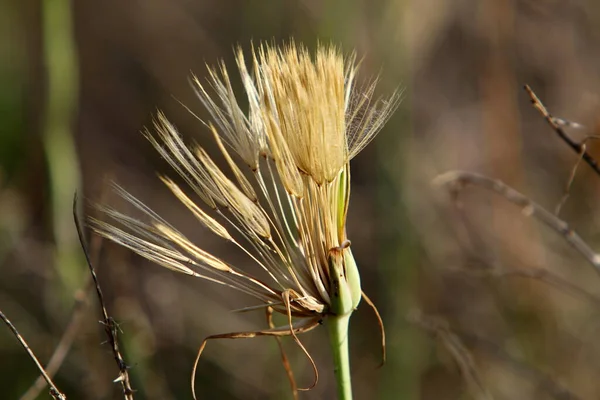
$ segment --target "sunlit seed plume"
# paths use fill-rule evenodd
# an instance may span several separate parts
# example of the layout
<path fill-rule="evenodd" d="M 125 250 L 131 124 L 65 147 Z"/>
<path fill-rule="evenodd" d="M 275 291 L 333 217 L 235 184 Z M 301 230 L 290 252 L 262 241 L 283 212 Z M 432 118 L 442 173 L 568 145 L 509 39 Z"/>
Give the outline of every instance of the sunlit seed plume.
<path fill-rule="evenodd" d="M 228 168 L 225 172 L 202 147 L 185 144 L 176 129 L 160 112 L 154 123 L 155 134 L 146 131 L 146 135 L 156 149 L 186 183 L 185 189 L 168 177 L 160 178 L 173 194 L 205 228 L 239 248 L 267 274 L 260 279 L 198 247 L 174 227 L 122 188 L 116 185 L 117 192 L 147 217 L 144 222 L 103 206 L 98 206 L 113 222 L 91 219 L 91 225 L 96 232 L 154 262 L 175 271 L 210 280 L 253 296 L 263 304 L 289 316 L 319 318 L 351 312 L 360 300 L 360 282 L 345 229 L 350 189 L 349 162 L 371 141 L 399 102 L 396 93 L 386 100 L 374 100 L 374 82 L 360 89 L 354 84 L 357 69 L 354 56 L 345 57 L 334 46 L 318 46 L 314 57 L 303 47 L 292 42 L 281 48 L 264 45 L 252 50 L 249 68 L 240 48 L 236 53 L 237 65 L 247 100 L 248 110 L 243 112 L 233 90 L 228 71 L 222 63 L 217 69 L 209 68 L 207 84 L 193 77 L 193 87 L 212 118 L 206 125 L 216 141 Z"/>

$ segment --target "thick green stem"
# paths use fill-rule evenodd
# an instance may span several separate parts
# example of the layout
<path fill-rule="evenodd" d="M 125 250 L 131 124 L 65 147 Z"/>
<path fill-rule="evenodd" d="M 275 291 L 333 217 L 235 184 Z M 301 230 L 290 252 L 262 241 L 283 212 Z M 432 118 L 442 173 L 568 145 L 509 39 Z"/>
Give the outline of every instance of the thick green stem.
<path fill-rule="evenodd" d="M 340 316 L 329 316 L 328 319 L 330 339 L 331 343 L 334 362 L 334 370 L 337 383 L 338 400 L 352 400 L 352 391 L 350 371 L 350 364 L 348 346 L 348 326 L 351 313 Z"/>

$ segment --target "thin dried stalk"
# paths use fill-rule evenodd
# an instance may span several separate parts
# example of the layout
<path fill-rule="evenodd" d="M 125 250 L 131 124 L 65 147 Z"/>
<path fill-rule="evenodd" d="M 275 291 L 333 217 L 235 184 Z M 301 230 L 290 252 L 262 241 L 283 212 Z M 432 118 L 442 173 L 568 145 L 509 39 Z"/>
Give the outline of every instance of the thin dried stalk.
<path fill-rule="evenodd" d="M 289 380 L 294 400 L 298 400 L 298 389 L 290 363 L 285 351 L 283 344 L 279 336 L 275 336 L 280 352 L 283 365 Z M 269 329 L 275 329 L 275 326 L 273 322 L 273 315 L 274 311 L 272 307 L 266 307 L 266 316 Z"/>
<path fill-rule="evenodd" d="M 92 280 L 89 278 L 84 285 L 84 288 L 79 290 L 76 296 L 76 301 L 68 324 L 46 367 L 46 372 L 48 376 L 53 377 L 61 367 L 66 357 L 69 352 L 77 334 L 84 316 L 87 309 L 87 295 L 91 287 Z M 32 385 L 20 398 L 20 400 L 36 400 L 43 389 L 47 387 L 47 382 L 44 376 L 42 375 L 36 379 Z"/>
<path fill-rule="evenodd" d="M 204 339 L 199 348 L 192 372 L 191 387 L 194 400 L 196 400 L 195 381 L 198 363 L 203 352 L 209 340 L 220 339 L 246 339 L 261 336 L 271 336 L 279 338 L 285 336 L 293 336 L 295 340 L 309 359 L 313 367 L 315 374 L 315 380 L 309 388 L 296 390 L 307 390 L 315 386 L 318 381 L 318 372 L 312 358 L 306 349 L 297 338 L 296 334 L 307 332 L 315 328 L 321 324 L 321 318 L 315 318 L 313 319 L 307 319 L 291 326 L 287 326 L 258 331 L 234 332 L 223 334 L 218 334 L 209 336 Z"/>
<path fill-rule="evenodd" d="M 113 382 L 120 382 L 125 400 L 134 400 L 133 395 L 134 391 L 131 387 L 130 380 L 128 373 L 128 367 L 120 351 L 117 337 L 118 327 L 113 318 L 109 316 L 105 304 L 104 299 L 95 270 L 92 263 L 80 221 L 77 212 L 77 194 L 75 194 L 73 205 L 73 214 L 76 227 L 81 246 L 85 256 L 96 290 L 99 302 L 100 309 L 102 316 L 102 323 L 119 370 L 119 375 Z"/>
<path fill-rule="evenodd" d="M 555 214 L 558 216 L 563 206 L 569 198 L 570 194 L 570 190 L 576 176 L 576 174 L 580 165 L 583 160 L 583 157 L 586 152 L 587 148 L 586 142 L 590 140 L 596 139 L 600 139 L 600 137 L 592 135 L 585 138 L 581 143 L 581 151 L 577 160 L 571 171 L 569 178 L 565 186 L 564 192 L 562 197 L 555 209 Z"/>
<path fill-rule="evenodd" d="M 583 143 L 579 143 L 572 139 L 564 130 L 559 122 L 561 120 L 552 116 L 534 92 L 529 85 L 525 85 L 524 89 L 529 96 L 532 104 L 540 113 L 560 138 L 575 152 L 593 169 L 596 174 L 600 175 L 600 167 L 595 159 L 587 152 Z"/>
<path fill-rule="evenodd" d="M 362 297 L 368 305 L 373 311 L 377 319 L 380 330 L 381 338 L 381 348 L 382 352 L 381 356 L 382 360 L 380 366 L 378 367 L 382 367 L 386 362 L 386 338 L 385 329 L 382 318 L 377 308 L 372 300 L 366 295 L 364 291 L 362 291 Z"/>
<path fill-rule="evenodd" d="M 4 314 L 0 309 L 0 317 L 9 328 L 14 335 L 36 365 L 42 375 L 50 387 L 50 394 L 54 400 L 66 400 L 66 396 L 61 392 L 58 389 L 37 358 L 25 340 L 21 335 L 16 328 L 11 322 Z"/>
<path fill-rule="evenodd" d="M 53 377 L 61 367 L 66 357 L 69 352 L 81 325 L 87 310 L 89 293 L 92 287 L 93 281 L 91 275 L 88 275 L 83 285 L 75 294 L 75 303 L 67 326 L 46 367 L 47 376 Z M 36 399 L 47 384 L 43 376 L 39 376 L 29 389 L 21 396 L 20 400 L 32 400 Z M 95 236 L 92 240 L 93 257 L 96 261 L 99 254 L 101 239 Z"/>
<path fill-rule="evenodd" d="M 586 259 L 596 272 L 600 274 L 600 255 L 595 252 L 580 236 L 569 227 L 568 223 L 562 220 L 527 197 L 499 180 L 495 180 L 479 174 L 463 171 L 450 171 L 435 178 L 434 183 L 441 186 L 447 186 L 454 192 L 458 192 L 468 185 L 475 185 L 494 192 L 517 206 L 521 207 L 524 215 L 534 217 L 558 233 L 577 251 Z"/>

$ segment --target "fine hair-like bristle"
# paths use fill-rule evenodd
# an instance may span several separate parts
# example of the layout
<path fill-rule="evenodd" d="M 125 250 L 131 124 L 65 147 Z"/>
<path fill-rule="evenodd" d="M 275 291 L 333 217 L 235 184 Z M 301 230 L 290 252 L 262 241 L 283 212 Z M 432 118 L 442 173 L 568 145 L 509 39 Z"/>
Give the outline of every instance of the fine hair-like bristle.
<path fill-rule="evenodd" d="M 251 51 L 252 68 L 248 69 L 241 48 L 236 49 L 237 66 L 247 99 L 248 113 L 243 112 L 234 93 L 228 71 L 223 63 L 216 69 L 210 68 L 206 85 L 194 76 L 191 82 L 213 121 L 205 124 L 214 138 L 231 172 L 225 174 L 202 147 L 186 145 L 175 128 L 160 112 L 154 123 L 154 133 L 144 132 L 151 143 L 196 195 L 195 199 L 169 177 L 160 178 L 173 194 L 205 228 L 238 247 L 267 274 L 269 280 L 263 281 L 198 247 L 161 217 L 120 187 L 115 188 L 123 197 L 148 217 L 149 222 L 143 222 L 107 207 L 98 206 L 113 223 L 91 218 L 91 226 L 99 234 L 130 249 L 149 260 L 175 271 L 217 282 L 248 294 L 278 311 L 300 317 L 308 317 L 329 312 L 334 288 L 332 274 L 345 274 L 344 254 L 351 256 L 345 226 L 349 195 L 349 162 L 373 139 L 399 101 L 396 93 L 386 100 L 374 100 L 375 81 L 360 89 L 354 85 L 357 69 L 354 54 L 345 58 L 337 47 L 319 45 L 313 57 L 305 47 L 291 42 L 280 48 L 262 45 Z M 281 300 L 283 292 L 292 299 L 285 308 Z"/>

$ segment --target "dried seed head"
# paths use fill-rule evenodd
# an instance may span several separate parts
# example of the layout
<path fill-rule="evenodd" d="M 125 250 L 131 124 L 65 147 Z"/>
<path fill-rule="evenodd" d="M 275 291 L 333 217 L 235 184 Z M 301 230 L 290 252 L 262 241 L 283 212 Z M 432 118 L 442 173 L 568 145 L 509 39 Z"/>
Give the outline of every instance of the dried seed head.
<path fill-rule="evenodd" d="M 145 205 L 123 190 L 118 189 L 123 196 L 147 216 L 150 222 L 142 222 L 105 207 L 101 209 L 122 228 L 92 219 L 92 227 L 102 235 L 167 268 L 214 281 L 252 295 L 276 310 L 299 317 L 312 317 L 328 313 L 343 314 L 351 312 L 360 300 L 360 278 L 347 240 L 345 227 L 350 191 L 349 161 L 368 144 L 390 115 L 399 100 L 395 93 L 388 101 L 373 101 L 374 82 L 361 91 L 354 86 L 356 71 L 354 56 L 345 58 L 336 47 L 318 46 L 313 58 L 304 47 L 292 42 L 279 49 L 264 44 L 252 52 L 252 73 L 246 66 L 242 50 L 236 50 L 237 64 L 247 99 L 248 113 L 243 112 L 235 96 L 227 69 L 222 63 L 218 69 L 209 69 L 207 88 L 194 76 L 193 84 L 200 99 L 211 115 L 213 121 L 207 124 L 233 176 L 233 181 L 201 147 L 187 147 L 171 123 L 160 112 L 155 123 L 158 138 L 146 133 L 152 144 L 202 201 L 198 203 L 170 178 L 161 178 L 181 203 L 210 231 L 237 246 L 266 273 L 269 281 L 263 281 L 199 248 Z M 236 163 L 237 156 L 249 167 L 246 171 Z M 214 211 L 212 216 L 203 209 L 202 203 Z"/>
<path fill-rule="evenodd" d="M 296 46 L 292 43 L 281 51 L 271 48 L 261 48 L 260 55 L 261 66 L 257 83 L 260 93 L 264 94 L 261 100 L 261 108 L 265 117 L 273 118 L 273 123 L 267 125 L 266 134 L 272 147 L 287 147 L 297 169 L 310 176 L 319 184 L 330 182 L 337 176 L 348 159 L 348 149 L 345 133 L 345 100 L 344 85 L 345 81 L 344 60 L 334 48 L 318 48 L 314 61 L 305 48 Z"/>

